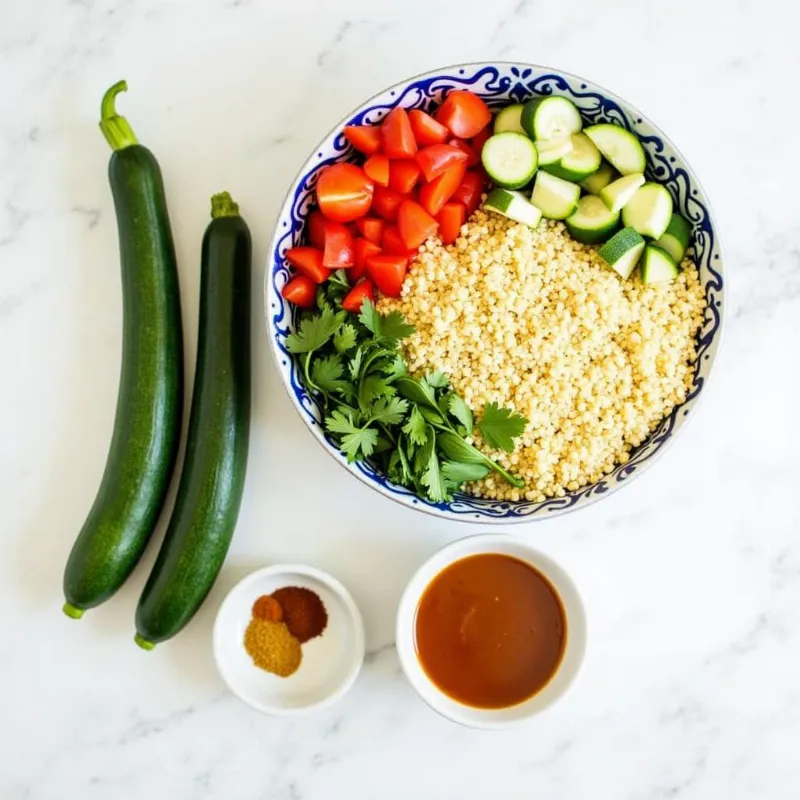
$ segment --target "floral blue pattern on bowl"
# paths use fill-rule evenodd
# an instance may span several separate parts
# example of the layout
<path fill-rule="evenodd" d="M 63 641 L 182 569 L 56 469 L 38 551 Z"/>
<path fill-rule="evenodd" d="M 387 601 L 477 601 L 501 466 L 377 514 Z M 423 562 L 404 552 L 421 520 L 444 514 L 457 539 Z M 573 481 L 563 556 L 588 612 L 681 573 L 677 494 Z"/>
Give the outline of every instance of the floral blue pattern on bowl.
<path fill-rule="evenodd" d="M 345 468 L 374 489 L 404 505 L 451 519 L 487 523 L 507 523 L 547 518 L 585 506 L 620 488 L 654 462 L 680 431 L 695 408 L 711 372 L 721 337 L 724 315 L 724 287 L 721 250 L 706 197 L 689 165 L 668 138 L 646 117 L 617 96 L 581 78 L 534 65 L 505 63 L 476 63 L 455 66 L 411 78 L 375 96 L 342 121 L 313 152 L 290 189 L 281 210 L 269 252 L 265 281 L 265 307 L 267 330 L 279 372 L 296 409 L 324 448 Z M 686 398 L 631 455 L 630 460 L 599 481 L 561 497 L 538 502 L 511 502 L 480 499 L 459 492 L 451 502 L 432 503 L 393 483 L 367 463 L 350 464 L 321 428 L 319 404 L 304 388 L 297 365 L 285 346 L 286 338 L 294 327 L 295 311 L 279 294 L 290 275 L 283 256 L 287 249 L 300 243 L 304 224 L 314 202 L 314 188 L 320 170 L 333 162 L 358 158 L 341 132 L 345 124 L 377 124 L 394 106 L 431 110 L 451 89 L 467 89 L 483 97 L 490 107 L 499 108 L 511 102 L 522 102 L 536 95 L 563 95 L 574 101 L 587 123 L 614 122 L 636 133 L 646 150 L 649 177 L 665 185 L 672 195 L 677 210 L 693 224 L 693 249 L 708 303 L 699 335 L 698 357 L 693 382 Z"/>

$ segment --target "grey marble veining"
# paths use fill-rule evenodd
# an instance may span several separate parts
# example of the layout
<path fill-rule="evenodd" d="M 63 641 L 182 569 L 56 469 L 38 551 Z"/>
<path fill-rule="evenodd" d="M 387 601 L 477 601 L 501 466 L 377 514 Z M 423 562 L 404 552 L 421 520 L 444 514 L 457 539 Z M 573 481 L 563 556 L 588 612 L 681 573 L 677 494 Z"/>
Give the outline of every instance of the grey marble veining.
<path fill-rule="evenodd" d="M 796 800 L 800 783 L 800 491 L 797 354 L 800 350 L 800 227 L 797 214 L 798 10 L 786 3 L 679 0 L 667 7 L 624 0 L 562 4 L 528 0 L 454 4 L 416 0 L 403 4 L 310 0 L 295 4 L 248 0 L 43 0 L 0 8 L 0 687 L 0 799 L 5 800 L 117 800 L 152 797 L 258 800 L 544 798 L 551 800 Z M 541 62 L 586 76 L 627 98 L 663 127 L 692 163 L 711 198 L 725 248 L 729 320 L 717 369 L 697 417 L 658 464 L 623 491 L 578 514 L 516 530 L 565 564 L 581 588 L 590 617 L 590 649 L 582 679 L 564 701 L 522 730 L 487 734 L 460 729 L 429 712 L 403 678 L 392 643 L 394 612 L 405 582 L 429 552 L 475 529 L 413 514 L 376 496 L 322 456 L 285 397 L 270 363 L 261 320 L 260 291 L 267 241 L 285 189 L 312 147 L 351 108 L 390 83 L 437 65 L 488 58 Z M 189 373 L 194 367 L 200 244 L 212 193 L 227 188 L 239 202 L 254 234 L 254 403 L 251 457 L 240 523 L 227 565 L 202 612 L 174 643 L 143 654 L 131 642 L 133 609 L 152 560 L 153 550 L 117 597 L 76 624 L 60 615 L 62 565 L 100 480 L 113 419 L 121 341 L 116 225 L 106 175 L 109 151 L 96 127 L 102 91 L 122 76 L 131 87 L 118 106 L 162 163 L 179 260 Z M 347 584 L 364 611 L 370 654 L 351 694 L 328 711 L 308 719 L 281 722 L 256 715 L 225 691 L 210 657 L 210 624 L 224 592 L 251 568 L 284 560 L 306 561 L 331 571 Z"/>

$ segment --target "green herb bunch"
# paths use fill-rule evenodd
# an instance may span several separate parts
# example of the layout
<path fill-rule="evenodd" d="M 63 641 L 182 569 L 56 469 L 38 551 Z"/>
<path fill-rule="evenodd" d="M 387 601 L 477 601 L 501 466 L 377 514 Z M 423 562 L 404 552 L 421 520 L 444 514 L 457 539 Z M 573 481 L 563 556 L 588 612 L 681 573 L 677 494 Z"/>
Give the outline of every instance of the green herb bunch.
<path fill-rule="evenodd" d="M 300 360 L 305 387 L 321 402 L 326 430 L 351 462 L 368 459 L 395 483 L 411 489 L 434 502 L 448 501 L 464 482 L 479 480 L 493 470 L 518 489 L 524 484 L 467 441 L 476 426 L 489 447 L 511 452 L 527 424 L 525 417 L 491 403 L 486 406 L 478 423 L 464 400 L 451 389 L 447 376 L 438 371 L 418 379 L 409 375 L 399 349 L 400 341 L 415 331 L 397 311 L 382 316 L 368 299 L 357 316 L 341 309 L 341 300 L 350 288 L 345 274 L 338 270 L 317 292 L 317 309 L 302 314 L 298 331 L 287 338 L 287 349 Z"/>

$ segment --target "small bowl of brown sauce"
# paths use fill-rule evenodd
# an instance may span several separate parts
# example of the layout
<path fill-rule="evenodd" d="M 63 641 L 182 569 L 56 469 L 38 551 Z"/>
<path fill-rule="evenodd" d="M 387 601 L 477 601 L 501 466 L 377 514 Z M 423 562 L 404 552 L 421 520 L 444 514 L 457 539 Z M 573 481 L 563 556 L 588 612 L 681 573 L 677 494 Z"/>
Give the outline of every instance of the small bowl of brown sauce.
<path fill-rule="evenodd" d="M 479 728 L 501 728 L 531 718 L 563 696 L 578 675 L 586 650 L 586 616 L 576 585 L 557 563 L 514 536 L 488 534 L 468 537 L 440 549 L 416 573 L 407 586 L 398 611 L 396 639 L 399 657 L 406 676 L 425 702 L 438 713 L 462 725 Z"/>

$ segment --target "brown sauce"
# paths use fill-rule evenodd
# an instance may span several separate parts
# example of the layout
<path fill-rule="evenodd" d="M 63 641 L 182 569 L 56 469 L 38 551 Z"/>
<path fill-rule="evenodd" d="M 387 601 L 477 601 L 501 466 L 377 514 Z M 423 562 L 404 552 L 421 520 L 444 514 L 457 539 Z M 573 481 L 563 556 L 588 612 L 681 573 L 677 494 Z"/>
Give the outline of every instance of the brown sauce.
<path fill-rule="evenodd" d="M 424 592 L 417 609 L 415 624 L 415 639 L 417 655 L 424 671 L 440 690 L 456 701 L 476 708 L 503 708 L 517 704 L 533 696 L 545 686 L 559 667 L 566 643 L 565 613 L 560 599 L 547 579 L 533 567 L 513 557 L 501 554 L 479 554 L 456 561 L 436 575 Z"/>

